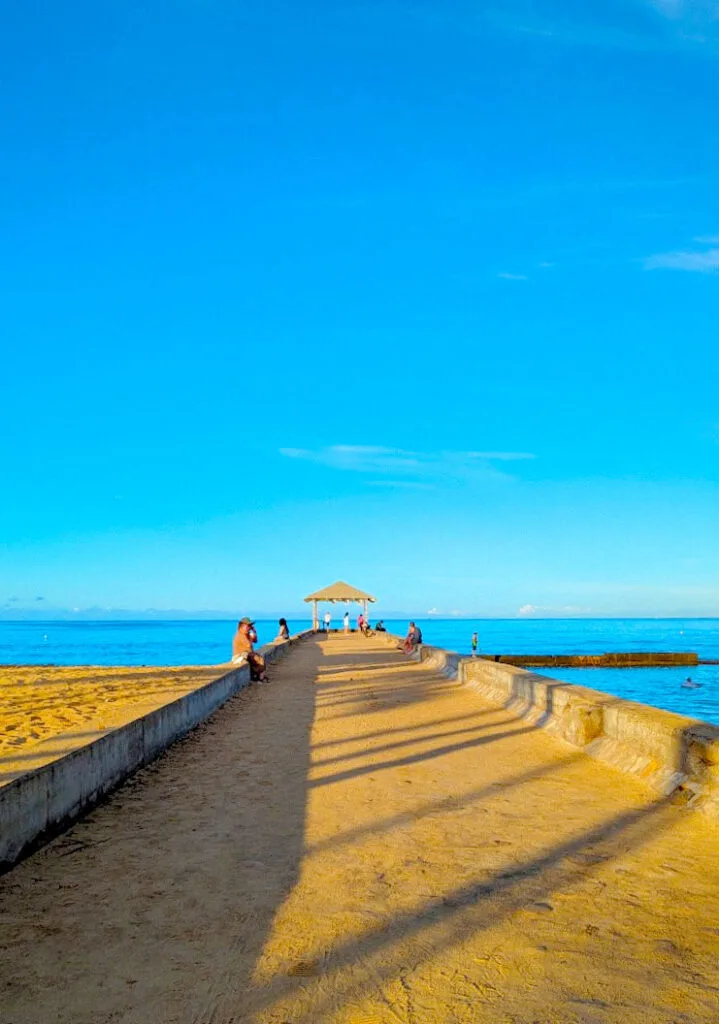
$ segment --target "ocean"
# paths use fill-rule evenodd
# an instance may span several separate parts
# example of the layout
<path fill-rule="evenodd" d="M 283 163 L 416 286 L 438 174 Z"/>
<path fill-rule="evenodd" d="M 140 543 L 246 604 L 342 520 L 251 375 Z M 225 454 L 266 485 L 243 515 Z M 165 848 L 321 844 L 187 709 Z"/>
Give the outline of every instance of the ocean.
<path fill-rule="evenodd" d="M 235 620 L 183 620 L 179 621 L 0 621 L 0 664 L 111 665 L 217 665 L 228 661 Z M 417 620 L 425 642 L 469 655 L 472 632 L 478 631 L 481 654 L 588 654 L 612 651 L 696 651 L 701 659 L 719 659 L 719 619 L 495 619 L 475 620 L 430 618 Z M 585 669 L 541 670 L 544 674 L 719 724 L 719 665 L 706 665 L 695 668 Z M 259 644 L 270 641 L 277 633 L 277 620 L 257 620 Z M 408 620 L 384 620 L 389 632 L 405 634 Z M 688 674 L 702 686 L 692 691 L 680 687 Z M 306 620 L 288 620 L 293 633 L 311 626 Z M 333 626 L 341 626 L 341 615 L 334 611 Z"/>

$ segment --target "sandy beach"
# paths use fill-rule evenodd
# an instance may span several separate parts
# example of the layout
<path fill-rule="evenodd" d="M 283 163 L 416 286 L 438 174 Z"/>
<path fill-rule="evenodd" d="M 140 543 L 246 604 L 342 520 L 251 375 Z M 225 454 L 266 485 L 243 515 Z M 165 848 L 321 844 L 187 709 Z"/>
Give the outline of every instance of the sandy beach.
<path fill-rule="evenodd" d="M 230 666 L 172 667 L 109 667 L 1 666 L 0 671 L 0 787 L 16 777 L 97 738 L 104 733 L 208 683 L 228 670 Z"/>

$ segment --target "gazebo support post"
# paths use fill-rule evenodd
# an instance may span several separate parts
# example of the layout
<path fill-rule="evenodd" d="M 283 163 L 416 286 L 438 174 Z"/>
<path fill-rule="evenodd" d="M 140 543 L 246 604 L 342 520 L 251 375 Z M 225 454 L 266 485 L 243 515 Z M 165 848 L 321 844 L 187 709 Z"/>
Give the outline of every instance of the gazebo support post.
<path fill-rule="evenodd" d="M 318 619 L 317 604 L 317 600 L 313 600 L 313 629 L 315 632 L 318 631 L 319 625 Z"/>

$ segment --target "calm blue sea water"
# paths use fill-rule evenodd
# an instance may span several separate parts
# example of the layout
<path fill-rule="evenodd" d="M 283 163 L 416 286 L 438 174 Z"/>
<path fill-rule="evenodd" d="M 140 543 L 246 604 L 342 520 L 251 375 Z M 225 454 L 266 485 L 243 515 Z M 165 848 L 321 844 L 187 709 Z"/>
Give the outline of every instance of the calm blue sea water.
<path fill-rule="evenodd" d="M 228 660 L 235 621 L 183 621 L 97 622 L 0 622 L 0 664 L 36 664 L 155 665 L 218 664 Z M 425 642 L 469 654 L 472 631 L 478 630 L 482 653 L 567 653 L 588 654 L 609 651 L 696 651 L 701 658 L 719 658 L 719 619 L 496 620 L 416 619 L 424 633 Z M 558 678 L 719 723 L 719 666 L 700 666 L 696 669 L 568 669 L 556 674 Z M 275 637 L 278 625 L 274 620 L 257 622 L 260 644 Z M 682 690 L 681 683 L 689 674 L 703 686 L 698 691 Z M 390 632 L 406 633 L 407 621 L 384 621 Z M 289 620 L 292 633 L 310 626 L 306 620 Z M 340 625 L 340 616 L 335 613 L 332 624 Z"/>

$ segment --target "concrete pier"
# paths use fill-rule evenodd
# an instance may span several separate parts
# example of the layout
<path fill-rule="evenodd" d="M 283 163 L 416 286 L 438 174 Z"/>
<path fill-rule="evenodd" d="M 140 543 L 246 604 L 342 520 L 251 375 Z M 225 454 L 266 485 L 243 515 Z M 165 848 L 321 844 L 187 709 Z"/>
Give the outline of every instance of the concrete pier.
<path fill-rule="evenodd" d="M 663 795 L 633 775 L 619 771 L 548 731 L 543 721 L 450 677 L 457 665 L 429 649 L 422 664 L 408 660 L 383 639 L 335 635 L 308 639 L 274 667 L 272 684 L 238 691 L 208 722 L 136 775 L 82 820 L 0 880 L 0 1020 L 5 1024 L 240 1024 L 504 1022 L 554 1024 L 715 1024 L 719 976 L 719 827 L 710 817 L 687 810 L 684 794 Z"/>

